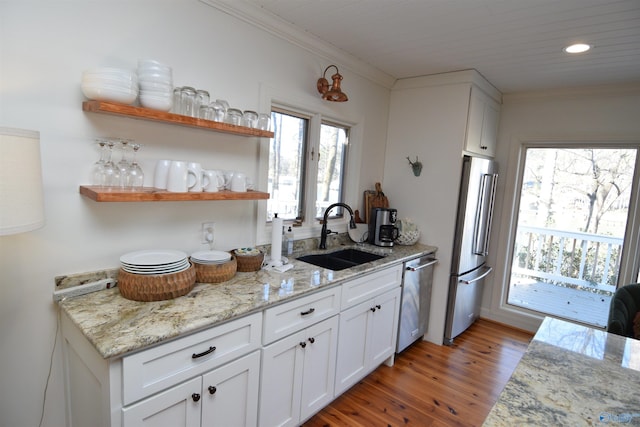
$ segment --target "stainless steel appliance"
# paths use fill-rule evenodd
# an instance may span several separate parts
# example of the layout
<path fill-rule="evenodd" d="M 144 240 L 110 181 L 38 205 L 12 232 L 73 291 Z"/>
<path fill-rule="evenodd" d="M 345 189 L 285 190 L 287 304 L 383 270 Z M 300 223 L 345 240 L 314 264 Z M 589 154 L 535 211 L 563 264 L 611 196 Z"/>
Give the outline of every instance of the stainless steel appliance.
<path fill-rule="evenodd" d="M 431 293 L 433 278 L 433 272 L 434 266 L 438 261 L 433 253 L 428 255 L 408 261 L 404 264 L 403 283 L 397 346 L 396 352 L 398 353 L 402 351 L 425 334 L 427 329 L 428 324 Z"/>
<path fill-rule="evenodd" d="M 464 156 L 454 242 L 445 329 L 444 343 L 450 345 L 454 338 L 466 330 L 479 316 L 484 279 L 493 269 L 485 263 L 489 247 L 489 240 L 497 181 L 497 164 L 491 160 L 467 156 Z"/>
<path fill-rule="evenodd" d="M 372 208 L 370 217 L 368 239 L 369 243 L 379 246 L 389 247 L 393 246 L 393 242 L 398 236 L 398 229 L 395 225 L 397 218 L 397 210 L 388 208 Z"/>

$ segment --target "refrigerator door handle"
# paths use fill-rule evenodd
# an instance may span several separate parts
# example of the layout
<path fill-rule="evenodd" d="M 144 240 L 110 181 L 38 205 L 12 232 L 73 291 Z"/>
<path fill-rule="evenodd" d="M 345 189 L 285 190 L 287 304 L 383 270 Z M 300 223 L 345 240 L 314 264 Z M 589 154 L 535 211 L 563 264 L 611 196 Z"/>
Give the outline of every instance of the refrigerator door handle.
<path fill-rule="evenodd" d="M 467 285 L 471 284 L 480 280 L 484 278 L 492 272 L 493 268 L 491 267 L 485 267 L 485 271 L 479 275 L 469 280 L 459 279 L 459 283 L 461 283 Z"/>
<path fill-rule="evenodd" d="M 478 255 L 484 256 L 488 255 L 488 250 L 491 226 L 492 224 L 492 216 L 495 200 L 495 195 L 497 183 L 497 174 L 484 174 L 482 178 L 474 231 L 475 237 L 474 253 Z"/>
<path fill-rule="evenodd" d="M 433 265 L 437 263 L 438 263 L 438 259 L 431 259 L 433 260 L 429 260 L 429 262 L 415 266 L 407 266 L 405 270 L 410 271 L 414 272 Z"/>

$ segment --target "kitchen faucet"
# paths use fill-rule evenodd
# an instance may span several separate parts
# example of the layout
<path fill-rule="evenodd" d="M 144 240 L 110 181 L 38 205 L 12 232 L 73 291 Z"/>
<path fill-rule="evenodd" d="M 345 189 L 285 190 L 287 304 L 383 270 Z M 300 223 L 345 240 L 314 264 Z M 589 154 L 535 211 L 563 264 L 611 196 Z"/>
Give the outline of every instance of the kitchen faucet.
<path fill-rule="evenodd" d="M 344 203 L 338 203 L 330 204 L 325 211 L 323 219 L 323 223 L 321 233 L 321 237 L 319 247 L 319 249 L 326 249 L 326 241 L 328 233 L 329 234 L 333 232 L 327 228 L 328 216 L 331 210 L 335 207 L 340 206 L 345 208 L 350 214 L 351 218 L 349 222 L 349 228 L 356 229 L 356 225 L 353 211 L 350 206 Z"/>

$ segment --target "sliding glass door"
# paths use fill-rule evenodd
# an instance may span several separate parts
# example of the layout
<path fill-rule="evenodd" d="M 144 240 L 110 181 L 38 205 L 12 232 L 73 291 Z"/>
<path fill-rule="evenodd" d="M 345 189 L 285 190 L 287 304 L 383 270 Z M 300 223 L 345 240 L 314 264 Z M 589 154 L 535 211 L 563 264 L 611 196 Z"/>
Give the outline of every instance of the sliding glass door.
<path fill-rule="evenodd" d="M 508 285 L 507 304 L 599 327 L 606 326 L 611 295 L 621 283 L 619 278 L 624 253 L 629 250 L 638 253 L 637 219 L 633 218 L 633 227 L 629 226 L 629 211 L 637 202 L 637 167 L 638 147 L 585 146 L 578 148 L 574 145 L 558 146 L 526 147 L 522 163 L 516 234 L 513 244 L 510 280 Z"/>

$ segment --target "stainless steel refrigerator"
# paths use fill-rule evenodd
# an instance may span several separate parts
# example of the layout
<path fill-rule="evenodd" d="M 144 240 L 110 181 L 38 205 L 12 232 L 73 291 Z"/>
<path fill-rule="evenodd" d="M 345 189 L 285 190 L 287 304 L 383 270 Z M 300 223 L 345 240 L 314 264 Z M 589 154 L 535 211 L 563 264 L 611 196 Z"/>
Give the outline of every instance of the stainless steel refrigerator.
<path fill-rule="evenodd" d="M 497 180 L 497 166 L 494 161 L 476 157 L 464 156 L 454 240 L 448 298 L 444 343 L 448 345 L 452 344 L 454 338 L 466 330 L 479 316 L 484 279 L 493 269 L 485 263 L 489 250 L 489 242 Z"/>

